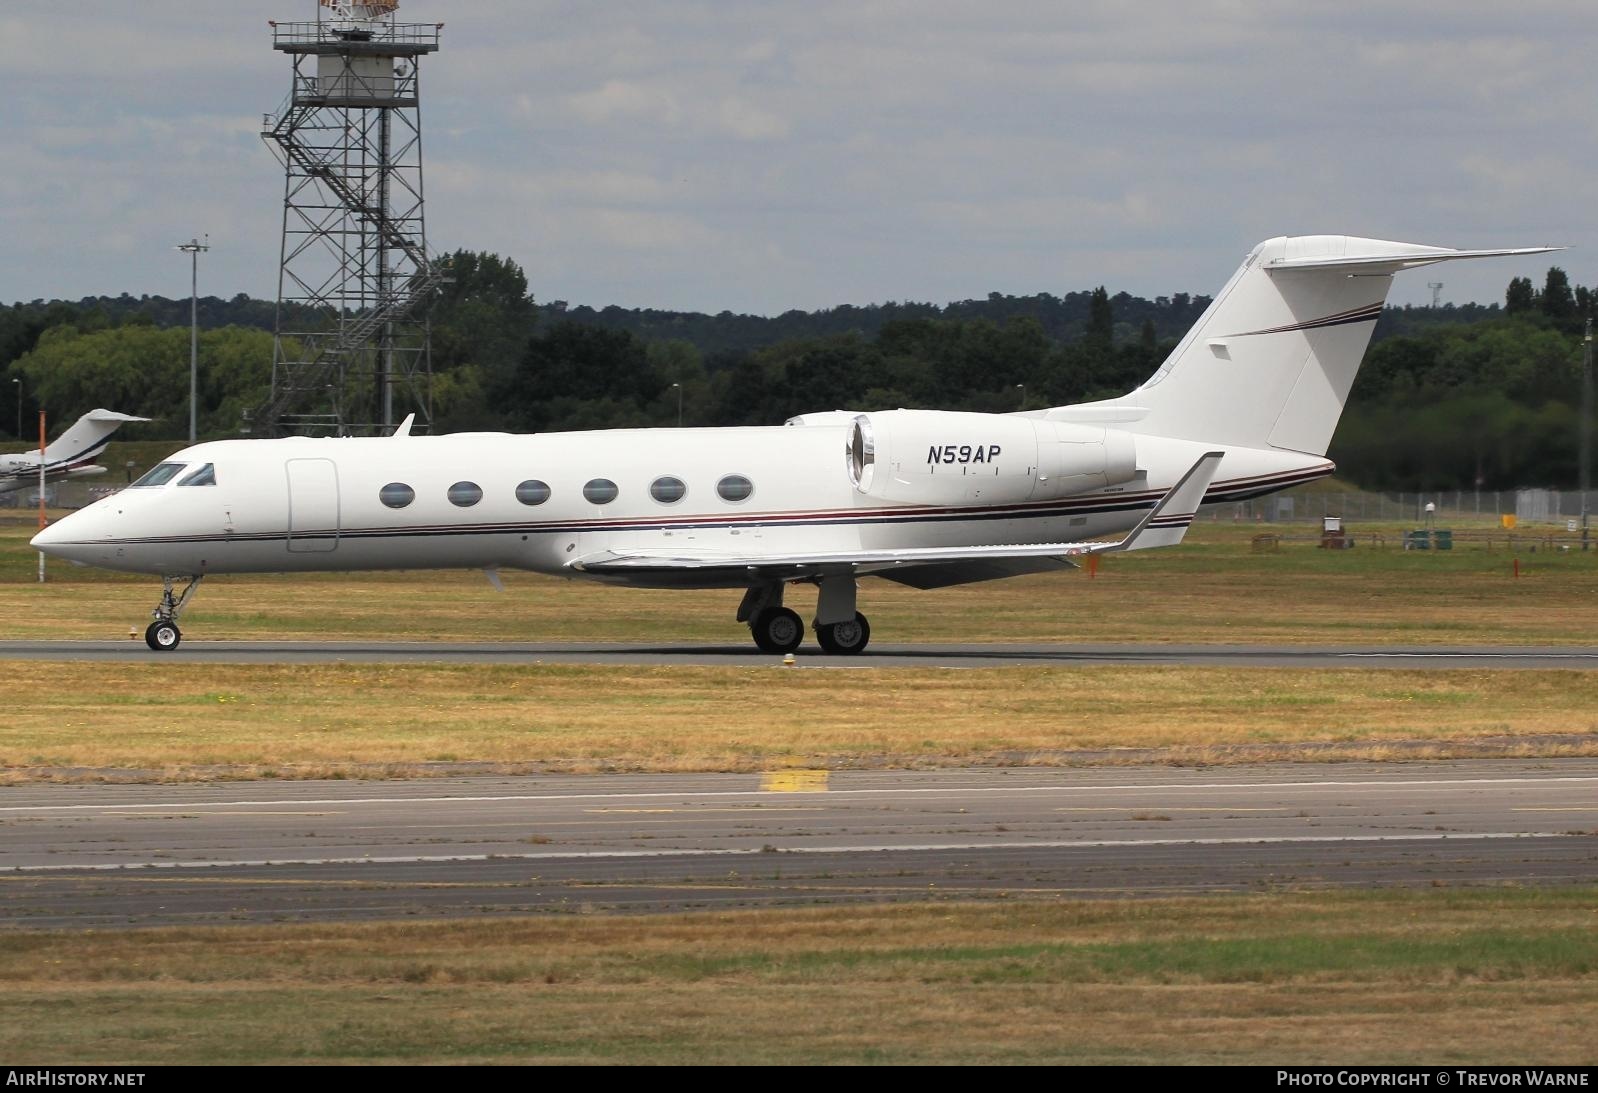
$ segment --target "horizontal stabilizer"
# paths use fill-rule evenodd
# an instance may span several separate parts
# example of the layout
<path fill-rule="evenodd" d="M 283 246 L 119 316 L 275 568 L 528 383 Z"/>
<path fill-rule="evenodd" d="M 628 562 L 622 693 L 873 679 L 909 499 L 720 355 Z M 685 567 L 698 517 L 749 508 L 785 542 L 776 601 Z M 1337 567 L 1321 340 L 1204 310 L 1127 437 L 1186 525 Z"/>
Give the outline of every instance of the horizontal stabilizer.
<path fill-rule="evenodd" d="M 1264 264 L 1266 271 L 1297 271 L 1338 270 L 1353 275 L 1388 275 L 1406 269 L 1415 268 L 1451 260 L 1532 255 L 1568 249 L 1563 246 L 1548 246 L 1524 248 L 1459 250 L 1408 244 L 1386 244 L 1394 253 L 1360 253 L 1342 256 L 1323 256 L 1272 259 Z"/>
<path fill-rule="evenodd" d="M 111 423 L 146 422 L 152 420 L 148 418 L 121 413 L 102 408 L 98 408 L 87 413 L 80 420 L 103 423 Z"/>

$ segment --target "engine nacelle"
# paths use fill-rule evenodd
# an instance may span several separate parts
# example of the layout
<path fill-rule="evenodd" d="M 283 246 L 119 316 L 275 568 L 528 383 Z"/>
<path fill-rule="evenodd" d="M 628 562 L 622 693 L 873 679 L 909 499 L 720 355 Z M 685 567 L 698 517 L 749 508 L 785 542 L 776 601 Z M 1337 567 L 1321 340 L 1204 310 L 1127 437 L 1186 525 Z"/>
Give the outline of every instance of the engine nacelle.
<path fill-rule="evenodd" d="M 1060 497 L 1130 481 L 1137 475 L 1135 437 L 1107 428 L 1008 415 L 902 409 L 856 415 L 845 446 L 850 481 L 861 494 L 892 502 L 949 506 L 1003 504 Z"/>

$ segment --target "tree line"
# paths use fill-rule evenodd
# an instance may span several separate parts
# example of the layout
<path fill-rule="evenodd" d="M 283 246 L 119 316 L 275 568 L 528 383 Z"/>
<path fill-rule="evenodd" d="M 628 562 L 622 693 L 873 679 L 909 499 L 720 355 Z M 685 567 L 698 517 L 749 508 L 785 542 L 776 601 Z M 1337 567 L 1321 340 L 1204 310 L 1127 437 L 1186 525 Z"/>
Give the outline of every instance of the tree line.
<path fill-rule="evenodd" d="M 777 424 L 796 413 L 899 407 L 1005 412 L 1117 396 L 1146 380 L 1211 301 L 1183 294 L 1147 300 L 1104 289 L 1020 297 L 997 294 L 943 305 L 891 302 L 769 317 L 536 304 L 522 268 L 499 255 L 462 250 L 438 259 L 449 277 L 431 309 L 434 419 L 437 432 L 488 429 L 524 431 L 675 425 Z M 1553 267 L 1540 288 L 1522 277 L 1510 282 L 1503 304 L 1385 309 L 1330 454 L 1346 478 L 1368 489 L 1433 490 L 1574 484 L 1583 320 L 1594 312 L 1595 296 Z M 0 307 L 0 389 L 19 399 L 24 418 L 42 403 L 59 422 L 99 405 L 158 419 L 121 434 L 131 439 L 175 438 L 187 434 L 189 301 L 125 295 Z M 210 438 L 237 435 L 244 410 L 259 404 L 269 390 L 275 304 L 242 296 L 200 300 L 200 432 Z M 11 432 L 14 420 L 0 412 L 0 431 Z"/>

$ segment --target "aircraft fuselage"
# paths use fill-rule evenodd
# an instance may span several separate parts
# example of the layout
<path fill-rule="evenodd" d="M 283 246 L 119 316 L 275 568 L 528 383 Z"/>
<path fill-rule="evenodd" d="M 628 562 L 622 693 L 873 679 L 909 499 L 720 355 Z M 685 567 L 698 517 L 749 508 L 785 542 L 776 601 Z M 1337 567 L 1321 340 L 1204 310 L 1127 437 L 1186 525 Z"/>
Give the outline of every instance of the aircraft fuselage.
<path fill-rule="evenodd" d="M 1139 437 L 1137 478 L 1127 483 L 1050 499 L 918 504 L 885 502 L 857 490 L 846 473 L 846 426 L 626 430 L 524 435 L 501 434 L 219 441 L 186 448 L 165 461 L 183 466 L 161 485 L 135 486 L 92 504 L 45 533 L 51 553 L 98 567 L 167 575 L 334 570 L 508 568 L 640 584 L 717 587 L 752 585 L 756 580 L 717 570 L 658 575 L 588 574 L 572 563 L 611 551 L 746 557 L 816 552 L 1078 541 L 1114 534 L 1132 527 L 1205 448 L 1204 444 Z M 1329 474 L 1333 466 L 1321 456 L 1233 448 L 1205 500 L 1249 497 Z M 990 463 L 941 463 L 937 470 L 975 482 Z M 215 484 L 185 485 L 183 479 L 210 463 Z"/>

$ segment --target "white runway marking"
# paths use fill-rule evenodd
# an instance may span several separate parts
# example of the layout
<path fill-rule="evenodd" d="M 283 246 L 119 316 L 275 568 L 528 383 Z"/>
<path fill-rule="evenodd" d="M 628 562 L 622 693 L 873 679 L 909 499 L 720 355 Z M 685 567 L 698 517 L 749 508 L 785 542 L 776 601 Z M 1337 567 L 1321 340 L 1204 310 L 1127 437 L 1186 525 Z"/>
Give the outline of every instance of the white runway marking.
<path fill-rule="evenodd" d="M 51 872 L 95 872 L 152 869 L 162 870 L 384 864 L 417 864 L 457 862 L 569 860 L 682 857 L 731 857 L 806 854 L 838 854 L 1056 849 L 1129 848 L 1135 847 L 1446 841 L 1451 842 L 1516 839 L 1550 839 L 1573 837 L 1560 833 L 1492 832 L 1488 833 L 1398 835 L 1059 841 L 1018 843 L 902 844 L 858 846 L 793 847 L 774 851 L 761 848 L 685 849 L 548 852 L 422 856 L 395 856 L 127 862 L 119 863 L 0 866 L 0 874 Z"/>
<path fill-rule="evenodd" d="M 1598 653 L 1507 653 L 1446 651 L 1442 652 L 1345 652 L 1334 654 L 1338 657 L 1356 659 L 1484 659 L 1598 659 Z"/>
<path fill-rule="evenodd" d="M 1271 782 L 1219 782 L 1183 784 L 1051 785 L 984 787 L 911 787 L 770 792 L 757 789 L 734 790 L 496 795 L 467 795 L 325 799 L 241 800 L 223 801 L 0 806 L 0 813 L 101 811 L 108 814 L 142 810 L 245 808 L 291 808 L 393 804 L 457 804 L 507 802 L 674 799 L 679 801 L 743 797 L 767 799 L 805 795 L 824 797 L 879 797 L 960 794 L 1092 793 L 1138 791 L 1250 790 L 1324 788 L 1439 787 L 1598 782 L 1598 776 L 1530 777 Z"/>

